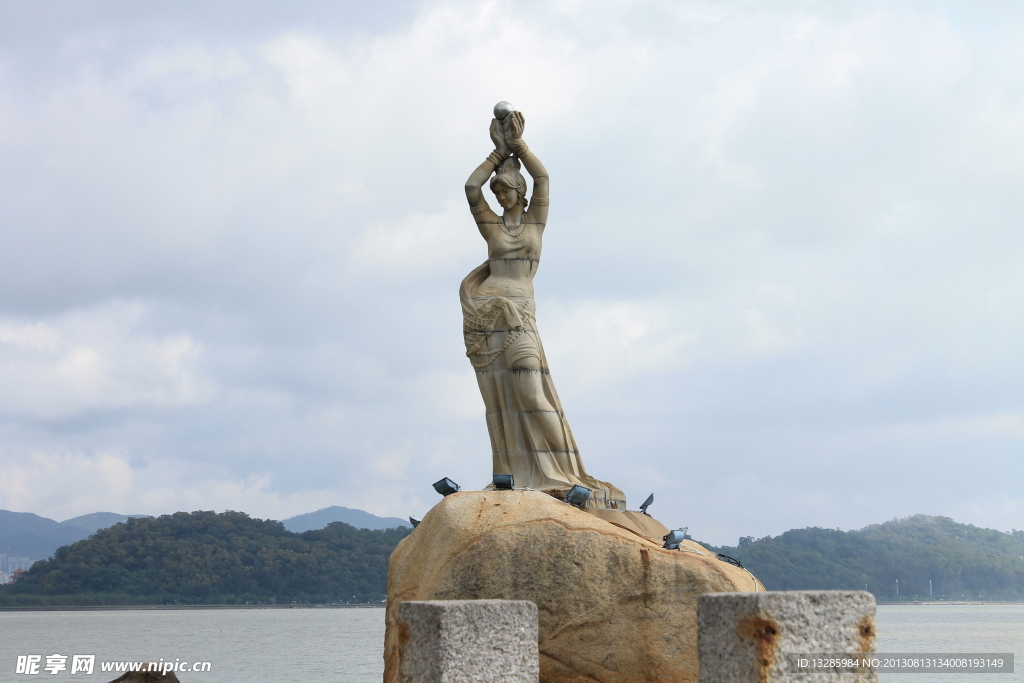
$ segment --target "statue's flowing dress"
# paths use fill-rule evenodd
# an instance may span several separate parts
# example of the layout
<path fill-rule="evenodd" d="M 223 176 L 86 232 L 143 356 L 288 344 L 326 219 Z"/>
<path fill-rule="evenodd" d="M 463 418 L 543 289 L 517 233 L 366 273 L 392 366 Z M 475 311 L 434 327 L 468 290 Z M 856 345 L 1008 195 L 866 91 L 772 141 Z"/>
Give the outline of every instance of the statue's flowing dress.
<path fill-rule="evenodd" d="M 587 474 L 555 388 L 537 329 L 534 297 L 514 295 L 515 286 L 505 295 L 494 295 L 495 286 L 485 286 L 492 274 L 492 266 L 506 277 L 510 273 L 529 284 L 538 268 L 543 225 L 532 222 L 528 212 L 524 217 L 524 224 L 513 231 L 502 229 L 501 219 L 483 203 L 472 210 L 487 238 L 490 258 L 466 276 L 460 287 L 467 355 L 471 360 L 484 401 L 493 457 L 493 473 L 513 473 L 516 486 L 556 493 L 579 483 L 594 491 L 587 506 L 614 509 L 625 509 L 625 495 L 611 484 L 595 479 Z M 533 400 L 521 390 L 522 384 L 515 381 L 517 373 L 539 373 L 544 399 Z M 520 362 L 532 357 L 532 363 Z"/>

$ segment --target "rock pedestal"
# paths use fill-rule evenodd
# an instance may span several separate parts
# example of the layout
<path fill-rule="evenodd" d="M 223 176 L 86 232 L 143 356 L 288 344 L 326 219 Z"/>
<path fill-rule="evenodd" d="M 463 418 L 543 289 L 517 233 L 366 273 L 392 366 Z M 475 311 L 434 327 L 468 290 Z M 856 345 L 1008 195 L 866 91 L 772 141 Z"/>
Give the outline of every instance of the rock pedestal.
<path fill-rule="evenodd" d="M 698 683 L 697 634 L 697 597 L 705 593 L 765 590 L 749 572 L 719 560 L 695 542 L 685 541 L 679 550 L 668 550 L 641 534 L 582 511 L 537 491 L 458 492 L 445 498 L 426 514 L 417 528 L 400 543 L 390 558 L 385 647 L 385 683 L 402 682 L 399 648 L 399 604 L 411 600 L 529 600 L 539 609 L 540 681 L 547 682 L 625 683 L 637 681 Z"/>

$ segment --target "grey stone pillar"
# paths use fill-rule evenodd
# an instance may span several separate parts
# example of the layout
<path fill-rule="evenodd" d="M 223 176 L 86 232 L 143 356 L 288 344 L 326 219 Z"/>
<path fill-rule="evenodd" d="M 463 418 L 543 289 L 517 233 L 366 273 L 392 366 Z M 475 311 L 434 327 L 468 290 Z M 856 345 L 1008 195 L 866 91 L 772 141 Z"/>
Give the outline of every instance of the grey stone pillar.
<path fill-rule="evenodd" d="M 403 683 L 483 683 L 494 681 L 521 683 L 536 683 L 539 679 L 538 630 L 538 610 L 534 603 L 526 601 L 486 600 L 455 600 L 451 601 L 406 601 L 399 604 L 398 615 L 400 671 Z"/>
<path fill-rule="evenodd" d="M 875 599 L 871 593 L 859 591 L 789 591 L 785 592 L 717 593 L 701 595 L 698 600 L 698 648 L 701 683 L 842 683 L 875 683 L 878 675 L 872 670 L 840 670 L 797 673 L 793 660 L 797 654 L 873 653 L 875 646 Z"/>

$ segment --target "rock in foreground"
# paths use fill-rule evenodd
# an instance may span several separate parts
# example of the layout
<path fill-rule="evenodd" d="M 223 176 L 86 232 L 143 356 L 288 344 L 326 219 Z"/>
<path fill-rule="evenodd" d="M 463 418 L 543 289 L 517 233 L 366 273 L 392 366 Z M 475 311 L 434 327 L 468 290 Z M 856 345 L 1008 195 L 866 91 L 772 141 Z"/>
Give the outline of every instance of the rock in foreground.
<path fill-rule="evenodd" d="M 626 683 L 635 681 L 698 682 L 696 598 L 703 593 L 765 590 L 747 571 L 716 559 L 714 555 L 691 541 L 684 542 L 685 551 L 666 551 L 656 542 L 536 491 L 455 492 L 438 503 L 393 553 L 389 564 L 385 683 L 401 682 L 397 628 L 398 606 L 404 600 L 454 600 L 483 599 L 530 600 L 539 608 L 540 679 L 546 682 Z"/>
<path fill-rule="evenodd" d="M 139 671 L 126 673 L 110 683 L 181 683 L 174 672 L 163 672 L 158 669 L 150 670 L 147 662 Z"/>

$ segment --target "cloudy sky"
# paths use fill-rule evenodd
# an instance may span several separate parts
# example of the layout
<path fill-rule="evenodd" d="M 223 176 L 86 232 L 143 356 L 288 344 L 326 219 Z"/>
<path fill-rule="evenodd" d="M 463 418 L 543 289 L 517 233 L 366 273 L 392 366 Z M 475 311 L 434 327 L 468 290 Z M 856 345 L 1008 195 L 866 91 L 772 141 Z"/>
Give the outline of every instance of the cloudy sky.
<path fill-rule="evenodd" d="M 1014 2 L 703 2 L 608 0 L 361 2 L 0 0 L 0 507 L 62 519 L 99 510 L 134 513 L 235 509 L 276 519 L 336 504 L 393 516 L 421 515 L 438 499 L 429 484 L 445 475 L 472 489 L 490 481 L 490 456 L 481 400 L 462 344 L 458 284 L 486 255 L 462 195 L 465 178 L 491 149 L 487 133 L 493 103 L 508 99 L 527 116 L 526 139 L 550 170 L 553 200 L 537 287 L 540 329 L 565 408 L 590 472 L 623 488 L 634 506 L 653 490 L 655 517 L 718 544 L 813 525 L 849 529 L 921 512 L 1005 530 L 1024 526 L 1024 7 Z"/>

